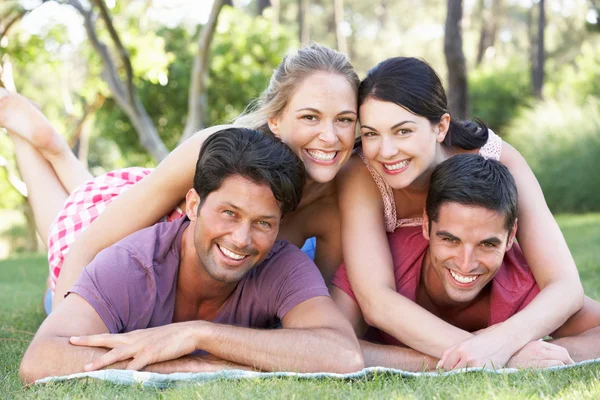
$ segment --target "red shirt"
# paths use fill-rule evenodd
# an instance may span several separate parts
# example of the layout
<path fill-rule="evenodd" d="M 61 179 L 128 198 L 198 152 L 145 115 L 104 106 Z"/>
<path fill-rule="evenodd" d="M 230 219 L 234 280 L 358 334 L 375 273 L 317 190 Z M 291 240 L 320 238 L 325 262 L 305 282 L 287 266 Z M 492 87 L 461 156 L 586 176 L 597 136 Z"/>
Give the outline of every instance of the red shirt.
<path fill-rule="evenodd" d="M 488 327 L 504 321 L 528 305 L 539 292 L 536 281 L 527 264 L 518 243 L 514 243 L 511 249 L 505 254 L 502 266 L 490 283 Z M 394 264 L 394 272 L 396 284 L 396 291 L 412 301 L 416 301 L 421 275 L 421 270 L 429 242 L 423 237 L 421 225 L 410 227 L 401 227 L 388 234 L 388 238 Z M 355 301 L 356 300 L 346 273 L 345 265 L 341 264 L 333 277 L 332 284 L 344 291 Z M 375 329 L 366 336 L 371 340 L 386 344 L 400 345 L 399 341 L 384 332 Z M 481 312 L 475 309 L 476 304 L 472 304 L 461 311 L 461 313 Z"/>

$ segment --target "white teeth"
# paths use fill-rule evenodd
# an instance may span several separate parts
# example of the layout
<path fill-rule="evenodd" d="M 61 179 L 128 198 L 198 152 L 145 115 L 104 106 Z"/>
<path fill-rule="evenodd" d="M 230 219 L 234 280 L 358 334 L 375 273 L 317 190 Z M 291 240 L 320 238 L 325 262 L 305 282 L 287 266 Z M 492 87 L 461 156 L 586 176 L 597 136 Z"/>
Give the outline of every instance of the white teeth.
<path fill-rule="evenodd" d="M 314 158 L 321 161 L 330 161 L 334 159 L 337 153 L 338 152 L 326 152 L 318 150 L 307 150 L 308 153 Z"/>
<path fill-rule="evenodd" d="M 411 159 L 406 159 L 408 160 L 404 160 L 396 164 L 391 165 L 387 164 L 383 164 L 384 168 L 391 171 L 400 169 L 405 167 L 409 164 L 410 160 Z"/>
<path fill-rule="evenodd" d="M 461 275 L 452 270 L 450 270 L 450 272 L 453 278 L 460 283 L 467 284 L 472 282 L 476 280 L 478 276 L 472 276 L 472 277 Z"/>
<path fill-rule="evenodd" d="M 245 256 L 233 252 L 226 248 L 219 245 L 218 246 L 219 248 L 226 256 L 235 260 L 241 260 L 246 257 Z"/>

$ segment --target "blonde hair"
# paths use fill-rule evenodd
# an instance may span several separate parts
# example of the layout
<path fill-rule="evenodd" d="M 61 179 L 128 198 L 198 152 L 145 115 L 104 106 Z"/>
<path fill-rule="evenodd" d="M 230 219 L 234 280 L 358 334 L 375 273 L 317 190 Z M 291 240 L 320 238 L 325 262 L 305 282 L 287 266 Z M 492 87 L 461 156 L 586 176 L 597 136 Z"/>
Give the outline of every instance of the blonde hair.
<path fill-rule="evenodd" d="M 267 88 L 259 97 L 249 104 L 245 111 L 233 121 L 234 125 L 258 130 L 268 134 L 272 134 L 268 126 L 267 119 L 281 114 L 287 106 L 290 99 L 299 85 L 308 77 L 317 72 L 326 72 L 343 75 L 347 79 L 356 95 L 358 94 L 358 88 L 360 81 L 347 55 L 319 44 L 314 43 L 293 53 L 288 54 L 274 71 Z"/>

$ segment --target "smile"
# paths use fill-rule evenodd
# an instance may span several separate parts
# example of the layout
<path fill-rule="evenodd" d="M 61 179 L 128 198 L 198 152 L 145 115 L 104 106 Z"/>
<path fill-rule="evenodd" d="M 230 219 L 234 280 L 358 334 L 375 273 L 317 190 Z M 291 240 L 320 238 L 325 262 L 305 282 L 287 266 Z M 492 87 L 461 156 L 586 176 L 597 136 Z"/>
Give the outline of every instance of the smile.
<path fill-rule="evenodd" d="M 449 270 L 450 273 L 454 280 L 461 284 L 469 284 L 475 281 L 479 276 L 480 275 L 470 276 L 466 276 L 452 270 Z"/>
<path fill-rule="evenodd" d="M 383 166 L 385 170 L 393 173 L 398 172 L 400 172 L 405 169 L 409 164 L 411 160 L 412 159 L 408 159 L 392 164 L 382 163 Z"/>
<path fill-rule="evenodd" d="M 221 251 L 226 257 L 236 261 L 238 261 L 242 260 L 248 256 L 236 253 L 220 245 L 217 245 L 218 247 Z"/>
<path fill-rule="evenodd" d="M 310 150 L 306 149 L 306 153 L 313 159 L 319 162 L 332 162 L 336 157 L 338 153 L 337 151 L 328 151 L 316 150 L 312 149 Z"/>

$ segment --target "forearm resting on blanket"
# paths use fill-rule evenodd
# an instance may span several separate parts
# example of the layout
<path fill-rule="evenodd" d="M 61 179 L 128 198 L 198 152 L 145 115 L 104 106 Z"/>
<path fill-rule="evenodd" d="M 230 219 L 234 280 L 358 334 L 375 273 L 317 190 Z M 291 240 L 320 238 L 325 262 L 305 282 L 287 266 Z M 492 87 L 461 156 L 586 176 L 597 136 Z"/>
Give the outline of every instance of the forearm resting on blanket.
<path fill-rule="evenodd" d="M 365 361 L 366 367 L 373 367 L 378 366 L 403 370 L 403 371 L 418 372 L 435 370 L 438 360 L 432 357 L 409 348 L 396 346 L 375 344 L 364 340 L 359 340 Z"/>

